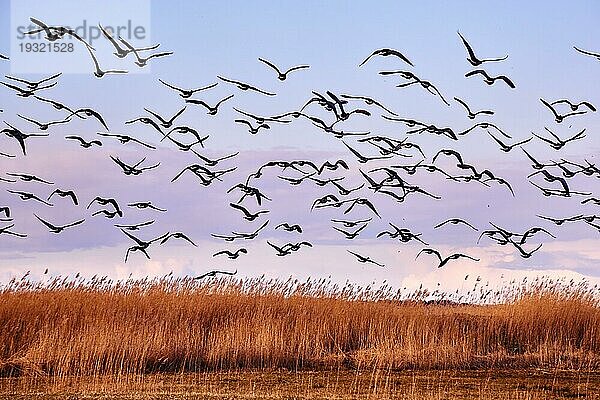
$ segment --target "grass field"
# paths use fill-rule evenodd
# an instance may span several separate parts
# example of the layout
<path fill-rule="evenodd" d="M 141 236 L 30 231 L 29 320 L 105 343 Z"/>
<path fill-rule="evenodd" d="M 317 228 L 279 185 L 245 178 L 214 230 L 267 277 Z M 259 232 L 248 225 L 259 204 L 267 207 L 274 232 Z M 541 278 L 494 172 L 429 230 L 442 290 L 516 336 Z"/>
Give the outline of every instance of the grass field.
<path fill-rule="evenodd" d="M 527 370 L 453 371 L 407 371 L 395 372 L 379 370 L 363 371 L 334 370 L 306 371 L 237 371 L 190 374 L 153 374 L 141 376 L 127 376 L 75 377 L 55 379 L 51 378 L 5 378 L 0 380 L 0 399 L 98 399 L 233 399 L 404 399 L 408 400 L 459 399 L 495 399 L 499 400 L 522 399 L 600 399 L 600 374 L 583 372 L 531 369 Z"/>
<path fill-rule="evenodd" d="M 42 284 L 14 280 L 0 290 L 0 392 L 7 398 L 45 398 L 69 396 L 99 398 L 362 398 L 442 399 L 447 398 L 597 398 L 600 391 L 600 311 L 597 288 L 574 282 L 539 281 L 495 291 L 482 287 L 461 298 L 456 294 L 393 291 L 390 287 L 377 288 L 334 285 L 324 281 L 295 281 L 214 279 L 202 282 L 188 278 L 164 278 L 152 280 L 113 282 L 103 279 L 73 281 L 59 278 Z"/>

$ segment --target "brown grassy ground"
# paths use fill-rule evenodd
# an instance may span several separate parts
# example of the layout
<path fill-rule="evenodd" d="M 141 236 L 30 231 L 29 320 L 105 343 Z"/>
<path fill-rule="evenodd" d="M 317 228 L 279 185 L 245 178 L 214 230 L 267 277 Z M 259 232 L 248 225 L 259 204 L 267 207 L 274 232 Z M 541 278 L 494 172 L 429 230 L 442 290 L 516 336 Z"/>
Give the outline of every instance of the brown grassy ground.
<path fill-rule="evenodd" d="M 46 285 L 14 280 L 0 291 L 0 385 L 3 393 L 22 393 L 25 387 L 40 387 L 40 393 L 70 393 L 65 388 L 88 388 L 89 393 L 103 393 L 88 383 L 108 378 L 126 393 L 135 393 L 137 378 L 141 393 L 154 393 L 159 379 L 180 397 L 187 390 L 216 398 L 266 398 L 268 392 L 279 398 L 311 398 L 328 397 L 350 398 L 371 393 L 376 397 L 445 398 L 443 393 L 468 393 L 465 398 L 491 398 L 506 389 L 512 398 L 546 398 L 548 394 L 580 397 L 597 388 L 600 363 L 600 309 L 597 289 L 570 282 L 538 282 L 529 286 L 516 286 L 495 292 L 483 287 L 475 288 L 468 297 L 423 291 L 408 294 L 384 288 L 339 287 L 322 281 L 217 280 L 165 279 L 115 282 L 105 280 L 79 281 L 54 280 Z M 205 384 L 192 386 L 188 384 L 200 378 Z M 541 375 L 540 370 L 551 371 L 549 376 Z M 294 373 L 272 373 L 283 369 Z M 472 304 L 457 304 L 458 299 Z"/>
<path fill-rule="evenodd" d="M 388 399 L 423 400 L 462 399 L 501 400 L 584 399 L 595 400 L 600 399 L 600 374 L 562 371 L 526 370 L 461 371 L 409 371 L 395 372 L 378 370 L 361 371 L 334 370 L 330 371 L 262 371 L 215 372 L 192 374 L 155 374 L 140 376 L 120 376 L 53 378 L 0 378 L 0 399 L 44 400 L 105 399 L 168 399 L 172 400 L 197 399 Z"/>

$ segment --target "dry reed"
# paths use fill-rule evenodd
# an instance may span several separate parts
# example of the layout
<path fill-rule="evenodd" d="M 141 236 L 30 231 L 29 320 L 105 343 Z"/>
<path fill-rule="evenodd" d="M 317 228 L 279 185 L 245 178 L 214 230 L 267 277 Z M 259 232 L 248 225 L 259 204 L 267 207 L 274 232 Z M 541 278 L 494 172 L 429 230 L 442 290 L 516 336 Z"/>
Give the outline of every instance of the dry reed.
<path fill-rule="evenodd" d="M 600 311 L 597 288 L 581 283 L 545 280 L 495 291 L 482 287 L 471 291 L 467 297 L 423 290 L 405 294 L 388 286 L 378 288 L 335 285 L 324 280 L 303 282 L 257 279 L 213 279 L 204 281 L 166 276 L 162 278 L 113 282 L 104 278 L 85 281 L 60 278 L 44 283 L 14 280 L 0 289 L 0 373 L 4 376 L 42 375 L 63 376 L 143 374 L 157 372 L 193 372 L 250 368 L 309 368 L 456 369 L 538 367 L 561 369 L 594 370 L 600 366 Z"/>

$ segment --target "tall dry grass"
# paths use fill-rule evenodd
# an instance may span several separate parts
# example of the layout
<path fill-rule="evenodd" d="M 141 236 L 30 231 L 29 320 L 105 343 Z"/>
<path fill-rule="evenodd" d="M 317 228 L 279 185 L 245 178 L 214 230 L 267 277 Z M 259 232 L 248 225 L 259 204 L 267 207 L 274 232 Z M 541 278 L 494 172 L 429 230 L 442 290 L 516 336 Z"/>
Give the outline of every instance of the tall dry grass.
<path fill-rule="evenodd" d="M 408 294 L 386 287 L 378 288 L 334 285 L 323 280 L 302 282 L 259 279 L 214 279 L 202 282 L 187 278 L 164 277 L 160 279 L 116 282 L 100 279 L 70 281 L 58 278 L 45 284 L 14 280 L 0 289 L 0 374 L 5 375 L 128 375 L 163 371 L 176 372 L 252 368 L 314 368 L 323 367 L 412 369 L 529 367 L 533 366 L 591 370 L 600 367 L 600 308 L 597 288 L 571 282 L 539 281 L 532 285 L 521 285 L 494 292 L 483 288 L 471 292 L 470 298 L 423 290 Z"/>

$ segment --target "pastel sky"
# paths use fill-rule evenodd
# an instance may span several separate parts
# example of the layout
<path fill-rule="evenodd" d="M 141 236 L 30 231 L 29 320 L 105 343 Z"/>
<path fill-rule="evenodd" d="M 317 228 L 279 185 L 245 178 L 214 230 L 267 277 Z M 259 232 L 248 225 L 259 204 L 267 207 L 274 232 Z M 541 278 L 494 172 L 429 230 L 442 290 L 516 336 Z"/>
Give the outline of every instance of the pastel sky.
<path fill-rule="evenodd" d="M 298 172 L 271 168 L 255 184 L 272 199 L 259 207 L 248 199 L 242 204 L 251 210 L 267 209 L 271 212 L 251 223 L 228 205 L 240 198 L 239 192 L 225 193 L 268 160 L 347 161 L 351 169 L 326 172 L 322 177 L 342 177 L 345 187 L 356 187 L 365 181 L 360 173 L 382 165 L 416 164 L 420 154 L 360 164 L 339 140 L 301 118 L 252 135 L 237 122 L 234 106 L 259 115 L 275 115 L 299 109 L 316 92 L 373 96 L 400 116 L 462 131 L 481 121 L 492 122 L 511 135 L 508 144 L 531 137 L 531 131 L 544 136 L 544 126 L 566 139 L 585 128 L 587 136 L 556 151 L 536 138 L 523 146 L 540 161 L 567 159 L 582 164 L 599 162 L 598 112 L 572 117 L 559 124 L 539 100 L 565 98 L 599 105 L 598 60 L 575 52 L 573 46 L 600 52 L 599 3 L 585 0 L 568 7 L 561 1 L 478 3 L 467 1 L 374 2 L 312 1 L 295 2 L 189 1 L 179 3 L 138 1 L 126 7 L 96 7 L 93 2 L 23 2 L 0 0 L 0 53 L 11 57 L 11 61 L 0 61 L 0 73 L 32 80 L 65 70 L 57 86 L 38 94 L 76 108 L 91 107 L 103 115 L 112 133 L 127 134 L 158 147 L 154 150 L 97 136 L 104 128 L 91 118 L 49 128 L 49 137 L 27 139 L 27 156 L 21 155 L 16 140 L 0 135 L 0 152 L 15 154 L 15 158 L 0 157 L 0 177 L 7 178 L 6 172 L 34 174 L 55 183 L 51 185 L 30 182 L 0 183 L 0 206 L 10 206 L 13 215 L 12 230 L 29 235 L 24 239 L 0 234 L 0 283 L 29 270 L 38 277 L 46 267 L 53 274 L 106 274 L 117 278 L 175 273 L 195 275 L 215 268 L 238 271 L 241 276 L 320 277 L 361 282 L 386 280 L 396 286 L 436 285 L 439 281 L 447 290 L 463 287 L 467 273 L 499 284 L 526 276 L 549 275 L 600 280 L 600 232 L 582 222 L 556 226 L 535 216 L 598 215 L 598 205 L 581 204 L 582 196 L 567 198 L 545 197 L 526 180 L 533 168 L 519 147 L 505 154 L 482 128 L 456 140 L 425 133 L 407 137 L 423 149 L 428 164 L 440 148 L 461 151 L 465 162 L 490 171 L 512 183 L 515 197 L 503 186 L 451 182 L 439 174 L 419 173 L 402 177 L 443 198 L 438 200 L 414 194 L 401 203 L 363 187 L 354 195 L 372 199 L 382 218 L 360 208 L 344 216 L 342 208 L 310 210 L 314 199 L 337 191 L 332 186 L 320 187 L 307 180 L 293 187 L 277 176 L 298 177 Z M 118 60 L 109 42 L 99 38 L 92 42 L 103 68 L 126 68 L 133 73 L 94 78 L 88 52 L 77 42 L 74 54 L 45 55 L 21 53 L 15 26 L 27 26 L 32 15 L 50 25 L 118 25 L 129 19 L 144 27 L 149 36 L 134 43 L 137 47 L 160 42 L 160 50 L 175 52 L 172 56 L 150 61 L 148 67 L 139 70 L 129 58 Z M 186 104 L 177 94 L 159 83 L 158 78 L 182 87 L 201 87 L 218 81 L 217 74 L 242 81 L 278 94 L 272 97 L 242 91 L 221 81 L 214 89 L 193 95 L 211 104 L 233 94 L 212 117 L 200 106 L 190 105 L 177 121 L 209 136 L 201 153 L 213 158 L 239 152 L 237 157 L 221 162 L 215 169 L 238 168 L 206 188 L 189 173 L 171 184 L 170 180 L 186 166 L 200 161 L 195 155 L 177 150 L 148 125 L 123 123 L 146 114 L 145 107 L 170 117 Z M 541 234 L 530 241 L 529 249 L 544 244 L 530 259 L 522 259 L 513 247 L 499 245 L 463 226 L 432 227 L 450 217 L 464 218 L 482 231 L 492 222 L 516 233 L 534 226 L 547 228 L 556 238 Z M 61 119 L 65 114 L 31 98 L 18 98 L 12 90 L 2 87 L 0 91 L 0 118 L 27 133 L 40 133 L 17 113 L 41 121 Z M 156 223 L 133 234 L 145 239 L 180 230 L 194 240 L 197 248 L 177 239 L 150 248 L 151 261 L 137 252 L 124 264 L 125 250 L 134 243 L 112 225 L 116 223 L 135 223 L 156 219 Z M 446 255 L 461 251 L 481 261 L 456 260 L 437 270 L 434 256 L 415 257 L 423 245 L 376 237 L 390 222 L 419 234 L 431 246 Z M 382 119 L 382 110 L 357 102 L 348 106 L 370 109 L 372 116 L 352 115 L 340 128 L 405 139 L 408 127 Z M 488 86 L 478 77 L 464 78 L 471 67 L 457 31 L 466 37 L 480 57 L 510 56 L 504 61 L 481 66 L 492 75 L 507 74 L 517 87 L 513 91 L 501 82 Z M 451 106 L 419 87 L 395 88 L 403 79 L 378 75 L 378 71 L 404 69 L 436 85 Z M 33 192 L 45 199 L 56 188 L 75 190 L 82 204 L 76 208 L 65 199 L 53 198 L 54 207 L 22 201 L 5 189 Z M 350 241 L 332 229 L 331 218 L 359 219 L 375 217 L 357 239 Z M 84 208 L 96 196 L 115 197 L 125 212 L 119 220 L 90 215 L 100 207 Z M 271 221 L 255 240 L 229 243 L 212 238 L 210 233 L 251 232 L 267 220 Z M 159 167 L 137 176 L 125 176 L 109 155 L 133 164 L 143 158 Z M 374 48 L 397 48 L 415 64 L 414 69 L 393 57 L 376 57 L 360 68 L 359 64 Z M 600 195 L 597 177 L 580 174 L 569 180 L 570 189 Z M 277 244 L 309 240 L 314 246 L 280 258 L 266 241 Z M 311 68 L 292 73 L 281 83 L 273 71 L 257 60 L 261 56 L 283 68 L 308 63 Z M 55 236 L 34 217 L 33 213 L 59 225 L 85 217 L 85 223 Z M 475 109 L 492 109 L 496 114 L 471 121 L 453 96 L 464 99 Z M 102 140 L 103 146 L 86 149 L 64 139 L 67 134 Z M 246 247 L 249 252 L 234 261 L 211 255 L 219 250 Z M 132 209 L 125 204 L 147 200 L 169 212 Z M 371 256 L 386 267 L 358 263 L 348 250 Z M 302 225 L 302 235 L 273 229 L 282 221 Z M 351 138 L 343 140 L 366 154 L 376 155 L 374 149 Z M 435 163 L 452 174 L 460 174 L 448 158 Z M 314 104 L 306 112 L 324 119 L 331 116 Z M 531 179 L 545 187 L 560 188 L 538 177 Z"/>

